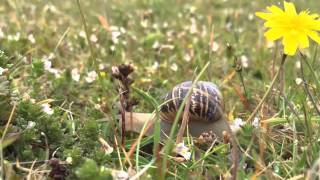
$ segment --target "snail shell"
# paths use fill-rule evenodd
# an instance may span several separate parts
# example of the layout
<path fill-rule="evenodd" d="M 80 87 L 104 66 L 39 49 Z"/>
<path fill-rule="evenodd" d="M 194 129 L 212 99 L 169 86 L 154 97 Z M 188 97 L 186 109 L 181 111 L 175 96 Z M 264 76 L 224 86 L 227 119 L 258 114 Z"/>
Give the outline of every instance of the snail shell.
<path fill-rule="evenodd" d="M 213 123 L 219 120 L 223 117 L 224 107 L 223 99 L 221 93 L 218 88 L 214 83 L 202 81 L 198 81 L 194 86 L 192 91 L 191 98 L 191 102 L 189 112 L 189 121 L 197 121 L 204 122 Z M 166 97 L 164 99 L 164 103 L 161 107 L 161 111 L 160 114 L 161 120 L 168 122 L 173 122 L 178 110 L 184 99 L 187 95 L 189 90 L 192 86 L 192 81 L 187 81 L 182 83 L 175 86 L 171 91 L 167 93 Z"/>

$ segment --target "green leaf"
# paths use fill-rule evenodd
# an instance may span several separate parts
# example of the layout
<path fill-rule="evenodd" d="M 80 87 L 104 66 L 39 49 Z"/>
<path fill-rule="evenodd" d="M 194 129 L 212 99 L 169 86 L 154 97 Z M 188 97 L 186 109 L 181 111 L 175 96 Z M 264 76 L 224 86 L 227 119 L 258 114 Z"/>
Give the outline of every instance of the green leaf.
<path fill-rule="evenodd" d="M 3 149 L 12 144 L 21 137 L 21 133 L 10 133 L 12 134 L 7 134 L 9 135 L 5 137 L 2 142 L 2 147 L 1 145 L 2 149 Z"/>

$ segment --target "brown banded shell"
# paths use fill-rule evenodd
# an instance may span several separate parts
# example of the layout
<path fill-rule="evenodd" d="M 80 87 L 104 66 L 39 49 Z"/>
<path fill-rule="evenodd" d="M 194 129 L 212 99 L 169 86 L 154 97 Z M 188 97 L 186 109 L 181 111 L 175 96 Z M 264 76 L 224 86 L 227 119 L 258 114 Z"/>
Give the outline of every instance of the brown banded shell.
<path fill-rule="evenodd" d="M 223 116 L 224 106 L 223 99 L 221 94 L 217 86 L 211 82 L 199 81 L 194 85 L 191 97 L 191 102 L 189 112 L 189 121 L 193 121 L 212 122 L 218 121 Z M 173 122 L 178 110 L 189 90 L 192 86 L 192 81 L 188 81 L 177 85 L 169 92 L 167 94 L 164 100 L 164 104 L 162 105 L 160 115 L 162 120 Z"/>

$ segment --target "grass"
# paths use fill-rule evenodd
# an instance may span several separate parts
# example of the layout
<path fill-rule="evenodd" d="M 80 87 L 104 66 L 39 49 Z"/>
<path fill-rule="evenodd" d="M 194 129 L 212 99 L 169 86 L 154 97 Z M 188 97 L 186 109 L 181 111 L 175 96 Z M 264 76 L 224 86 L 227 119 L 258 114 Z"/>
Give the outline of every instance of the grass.
<path fill-rule="evenodd" d="M 281 53 L 281 45 L 267 43 L 263 36 L 262 22 L 255 17 L 254 12 L 261 11 L 268 5 L 277 4 L 276 1 L 225 0 L 209 1 L 204 0 L 192 1 L 104 1 L 100 0 L 84 1 L 75 0 L 71 1 L 45 1 L 35 0 L 21 1 L 5 0 L 0 5 L 0 51 L 0 67 L 7 70 L 0 77 L 0 121 L 2 177 L 41 179 L 48 176 L 55 178 L 62 177 L 69 179 L 102 179 L 111 178 L 113 174 L 127 174 L 131 177 L 146 179 L 160 178 L 171 179 L 196 179 L 228 177 L 230 170 L 230 145 L 221 143 L 204 150 L 194 145 L 190 138 L 184 138 L 193 153 L 190 161 L 179 162 L 170 151 L 170 143 L 166 144 L 164 153 L 158 154 L 156 150 L 160 140 L 158 127 L 153 137 L 140 137 L 133 133 L 126 134 L 125 144 L 121 148 L 121 129 L 118 125 L 118 111 L 119 95 L 114 81 L 111 76 L 111 67 L 123 63 L 131 63 L 135 67 L 132 97 L 138 100 L 139 104 L 133 108 L 135 112 L 157 112 L 164 96 L 173 86 L 183 81 L 192 80 L 195 70 L 207 69 L 203 72 L 200 80 L 215 82 L 220 88 L 224 97 L 226 113 L 231 122 L 236 118 L 248 119 L 263 97 L 280 65 Z M 316 108 L 319 104 L 320 72 L 318 46 L 312 43 L 310 48 L 303 51 L 304 56 L 287 57 L 284 67 L 285 91 L 281 94 L 281 83 L 277 79 L 269 95 L 256 113 L 260 121 L 257 127 L 249 123 L 245 124 L 236 135 L 242 153 L 237 179 L 249 179 L 253 178 L 266 179 L 297 179 L 312 178 L 319 165 L 320 137 L 319 130 L 319 115 Z M 319 2 L 298 0 L 295 3 L 299 10 L 308 9 L 312 12 L 320 12 Z M 98 138 L 102 138 L 114 148 L 113 153 L 107 153 L 107 149 L 100 142 Z M 135 156 L 128 158 L 126 154 L 137 141 Z M 153 151 L 142 151 L 154 141 Z M 50 108 L 45 110 L 46 104 L 50 104 Z M 77 72 L 81 76 L 77 82 Z M 167 159 L 163 163 L 158 159 Z M 60 160 L 56 164 L 54 158 Z"/>

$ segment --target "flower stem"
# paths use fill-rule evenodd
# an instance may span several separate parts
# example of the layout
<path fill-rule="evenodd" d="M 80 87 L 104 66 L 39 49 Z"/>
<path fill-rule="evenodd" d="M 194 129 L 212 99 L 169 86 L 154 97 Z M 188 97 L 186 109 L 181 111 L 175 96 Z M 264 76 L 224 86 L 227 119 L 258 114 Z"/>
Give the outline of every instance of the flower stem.
<path fill-rule="evenodd" d="M 247 122 L 251 122 L 256 115 L 257 113 L 258 112 L 265 101 L 270 93 L 275 83 L 279 76 L 281 71 L 283 71 L 283 67 L 287 56 L 288 55 L 284 54 L 282 56 L 280 67 L 276 74 L 275 75 L 269 87 L 265 93 L 263 97 L 259 103 L 249 117 L 246 121 Z"/>

